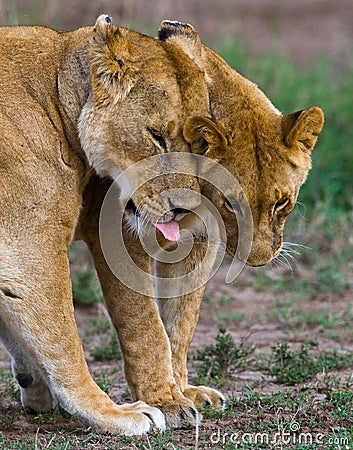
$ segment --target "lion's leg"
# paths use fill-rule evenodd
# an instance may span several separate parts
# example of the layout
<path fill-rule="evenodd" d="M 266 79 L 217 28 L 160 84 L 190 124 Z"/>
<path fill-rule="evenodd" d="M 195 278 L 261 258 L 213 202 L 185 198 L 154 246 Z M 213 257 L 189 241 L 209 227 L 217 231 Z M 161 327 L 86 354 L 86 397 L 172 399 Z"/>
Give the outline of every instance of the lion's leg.
<path fill-rule="evenodd" d="M 194 426 L 198 419 L 198 415 L 193 403 L 184 396 L 175 381 L 172 369 L 170 344 L 158 311 L 157 305 L 154 297 L 143 295 L 130 289 L 117 279 L 108 266 L 103 257 L 99 241 L 86 240 L 93 256 L 104 295 L 106 305 L 118 335 L 124 359 L 124 366 L 125 374 L 132 395 L 135 400 L 142 400 L 161 409 L 165 415 L 168 428 L 172 428 Z M 132 238 L 128 244 L 130 254 L 134 254 L 139 266 L 148 273 L 150 264 L 148 257 L 141 249 L 139 242 Z"/>
<path fill-rule="evenodd" d="M 170 344 L 160 317 L 155 299 L 150 295 L 144 295 L 129 288 L 114 275 L 107 264 L 100 245 L 99 226 L 99 217 L 101 205 L 106 192 L 110 185 L 104 185 L 100 179 L 96 185 L 93 180 L 86 190 L 84 203 L 87 207 L 82 210 L 76 236 L 86 242 L 92 254 L 102 288 L 107 308 L 118 335 L 124 359 L 124 371 L 134 400 L 142 400 L 152 405 L 158 406 L 165 414 L 167 426 L 171 428 L 194 425 L 197 419 L 197 411 L 194 407 L 193 403 L 184 396 L 175 381 L 172 369 Z M 150 259 L 141 246 L 140 241 L 126 235 L 126 250 L 140 268 L 148 274 L 150 273 Z M 151 277 L 147 276 L 145 288 L 153 292 Z M 116 256 L 121 259 L 121 254 Z"/>
<path fill-rule="evenodd" d="M 203 386 L 192 386 L 188 384 L 187 356 L 189 347 L 193 338 L 199 316 L 200 309 L 205 287 L 205 283 L 197 283 L 197 279 L 207 281 L 208 276 L 211 272 L 215 257 L 215 250 L 210 250 L 205 258 L 205 243 L 202 242 L 198 243 L 194 243 L 194 248 L 188 256 L 187 270 L 191 271 L 200 266 L 200 272 L 195 274 L 193 282 L 196 289 L 193 292 L 173 298 L 158 298 L 159 310 L 171 345 L 172 357 L 172 363 L 174 376 L 184 395 L 192 400 L 196 407 L 211 405 L 221 408 L 225 407 L 225 398 L 221 393 L 214 389 Z M 185 272 L 186 268 L 184 261 L 172 264 L 166 264 L 159 262 L 156 265 L 156 276 L 166 278 L 173 278 L 177 281 L 178 276 L 182 276 Z M 158 294 L 158 282 L 157 284 L 157 296 Z"/>
<path fill-rule="evenodd" d="M 36 368 L 46 382 L 54 400 L 60 408 L 98 431 L 128 434 L 142 434 L 149 430 L 153 422 L 160 428 L 164 428 L 164 418 L 160 411 L 141 402 L 130 405 L 118 406 L 95 384 L 89 373 L 75 323 L 71 291 L 71 287 L 67 251 L 58 249 L 52 250 L 44 245 L 39 249 L 31 242 L 32 255 L 39 256 L 32 265 L 23 264 L 19 269 L 17 277 L 12 277 L 13 273 L 2 266 L 0 272 L 0 316 L 11 337 L 11 342 L 7 342 L 7 346 L 14 351 L 16 360 L 23 364 L 22 368 L 29 369 L 25 359 L 30 360 L 32 366 Z M 26 357 L 20 361 L 18 348 Z M 24 250 L 30 250 L 21 240 Z"/>
<path fill-rule="evenodd" d="M 199 315 L 199 311 L 203 296 L 204 289 L 200 289 L 192 294 L 170 299 L 159 299 L 159 307 L 161 316 L 170 341 L 172 352 L 172 363 L 174 376 L 185 396 L 193 401 L 196 407 L 213 406 L 223 409 L 225 405 L 225 397 L 217 390 L 204 386 L 193 386 L 188 383 L 187 359 L 188 349 L 193 338 Z"/>
<path fill-rule="evenodd" d="M 55 408 L 56 404 L 45 381 L 37 369 L 32 363 L 30 359 L 26 356 L 6 326 L 0 318 L 0 337 L 5 346 L 12 358 L 12 371 L 20 386 L 21 402 L 24 408 L 29 412 L 41 412 L 48 411 Z"/>

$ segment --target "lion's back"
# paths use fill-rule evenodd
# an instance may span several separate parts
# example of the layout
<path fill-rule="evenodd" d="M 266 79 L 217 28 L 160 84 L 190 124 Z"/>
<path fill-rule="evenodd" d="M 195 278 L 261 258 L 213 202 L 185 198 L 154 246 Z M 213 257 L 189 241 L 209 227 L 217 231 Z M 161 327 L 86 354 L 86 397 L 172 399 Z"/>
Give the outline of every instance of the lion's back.
<path fill-rule="evenodd" d="M 75 193 L 82 173 L 81 163 L 78 157 L 71 155 L 71 148 L 63 129 L 60 100 L 58 90 L 58 75 L 61 63 L 65 54 L 66 33 L 61 33 L 44 27 L 1 27 L 0 32 L 0 208 L 0 221 L 8 226 L 9 218 L 20 213 L 30 215 L 45 209 L 45 202 L 50 198 L 57 211 L 65 215 L 61 210 L 60 202 L 68 192 Z"/>

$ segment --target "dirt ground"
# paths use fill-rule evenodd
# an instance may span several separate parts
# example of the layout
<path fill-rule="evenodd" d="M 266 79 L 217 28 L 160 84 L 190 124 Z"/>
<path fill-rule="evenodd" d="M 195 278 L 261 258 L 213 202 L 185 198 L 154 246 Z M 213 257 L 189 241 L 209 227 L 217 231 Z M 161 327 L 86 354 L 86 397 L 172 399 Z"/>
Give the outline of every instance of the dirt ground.
<path fill-rule="evenodd" d="M 353 0 L 255 0 L 251 1 L 245 0 L 174 0 L 140 0 L 105 2 L 105 8 L 102 4 L 81 0 L 62 0 L 60 8 L 53 6 L 55 2 L 41 2 L 43 24 L 69 29 L 82 25 L 91 24 L 99 12 L 108 12 L 122 24 L 141 31 L 157 29 L 160 20 L 166 18 L 176 19 L 192 23 L 215 49 L 224 37 L 236 35 L 256 53 L 270 51 L 279 52 L 300 63 L 308 63 L 312 58 L 322 55 L 335 55 L 341 63 L 353 52 Z M 235 311 L 243 317 L 241 321 L 227 321 L 227 329 L 237 341 L 243 336 L 248 336 L 249 342 L 255 344 L 258 349 L 268 350 L 274 342 L 291 339 L 297 344 L 310 338 L 320 342 L 320 348 L 342 348 L 353 349 L 352 334 L 340 341 L 328 337 L 319 326 L 308 328 L 300 335 L 291 336 L 286 326 L 275 318 L 268 318 L 264 321 L 259 321 L 259 317 L 271 309 L 277 300 L 271 291 L 257 291 L 252 285 L 254 277 L 250 269 L 245 269 L 236 282 L 230 285 L 224 283 L 227 262 L 208 284 L 208 297 L 216 300 L 225 297 L 229 299 L 224 305 L 218 301 L 204 302 L 194 340 L 191 346 L 191 353 L 200 347 L 214 342 L 220 323 L 217 317 L 220 313 L 229 314 Z M 329 293 L 319 293 L 311 298 L 308 308 L 314 312 L 325 307 L 333 311 L 343 311 L 353 300 L 353 290 L 345 290 L 338 298 Z M 80 331 L 83 336 L 88 319 L 98 313 L 94 308 L 77 308 L 76 313 Z M 12 2 L 17 8 L 17 15 L 23 23 L 33 23 L 31 9 L 25 10 L 30 2 L 24 0 Z M 249 383 L 262 375 L 256 372 L 243 372 L 238 377 L 233 392 L 239 392 Z M 13 424 L 14 434 L 35 433 L 36 425 L 25 415 L 20 423 Z M 118 401 L 127 399 L 125 382 L 122 377 L 110 394 Z M 0 24 L 5 24 L 8 19 L 9 2 L 0 0 Z M 88 362 L 93 373 L 109 368 L 109 364 L 97 363 L 87 354 Z M 0 343 L 0 369 L 10 368 L 10 360 Z M 276 388 L 269 379 L 265 388 L 269 391 Z M 295 273 L 296 277 L 311 275 L 307 269 L 303 274 Z M 290 293 L 284 293 L 280 299 L 284 302 Z M 195 375 L 191 367 L 191 378 Z"/>
<path fill-rule="evenodd" d="M 233 285 L 224 282 L 228 267 L 227 259 L 209 284 L 195 336 L 190 349 L 190 354 L 195 354 L 197 349 L 215 343 L 215 338 L 221 325 L 225 326 L 237 344 L 245 337 L 248 345 L 255 345 L 259 352 L 268 353 L 272 345 L 282 341 L 288 341 L 293 348 L 298 348 L 301 344 L 310 340 L 318 342 L 320 351 L 328 349 L 332 350 L 353 352 L 353 334 L 350 330 L 338 339 L 334 336 L 335 330 L 326 330 L 319 324 L 305 325 L 298 330 L 276 315 L 271 315 L 279 301 L 285 304 L 293 296 L 291 291 L 273 294 L 270 289 L 257 289 L 255 269 L 245 268 Z M 33 440 L 37 438 L 41 449 L 51 448 L 50 443 L 52 439 L 59 439 L 61 435 L 64 443 L 70 436 L 77 440 L 78 444 L 67 448 L 114 449 L 158 448 L 163 449 L 175 448 L 186 449 L 195 449 L 195 430 L 179 430 L 173 433 L 164 444 L 155 444 L 151 447 L 148 440 L 140 440 L 117 444 L 115 438 L 99 440 L 93 443 L 86 430 L 73 420 L 66 420 L 57 415 L 32 416 L 21 412 L 18 402 L 9 396 L 7 401 L 0 409 L 0 431 L 3 431 L 7 444 L 27 436 Z M 75 312 L 80 334 L 84 342 L 85 351 L 90 370 L 95 379 L 107 380 L 109 396 L 117 403 L 132 402 L 123 376 L 121 361 L 96 361 L 89 352 L 92 342 L 88 345 L 85 339 L 88 322 L 95 317 L 104 317 L 101 304 L 90 307 L 77 307 Z M 225 433 L 229 430 L 242 430 L 249 426 L 249 422 L 260 423 L 273 420 L 278 413 L 279 421 L 294 415 L 276 410 L 262 417 L 245 405 L 237 408 L 236 418 L 204 419 L 199 428 L 200 437 L 205 436 L 205 449 L 234 448 L 210 443 L 210 436 L 215 436 L 217 432 Z M 220 389 L 225 395 L 240 398 L 250 388 L 259 393 L 270 395 L 289 388 L 278 384 L 273 376 L 267 375 L 264 371 L 245 368 L 234 374 L 229 382 Z M 329 292 L 313 294 L 307 301 L 298 303 L 298 307 L 313 315 L 322 310 L 341 315 L 344 310 L 348 315 L 353 315 L 353 288 L 344 290 L 338 295 Z M 320 390 L 323 374 L 319 374 L 309 383 L 299 383 L 291 388 L 291 395 L 298 398 L 310 388 L 317 391 L 313 401 L 320 403 L 324 397 Z M 276 270 L 270 272 L 274 281 L 284 273 L 300 282 L 301 277 L 311 277 L 310 268 L 304 267 L 300 271 Z M 0 346 L 0 369 L 9 368 L 10 359 Z M 196 365 L 190 360 L 189 365 L 189 376 L 191 383 L 196 384 Z M 351 368 L 334 371 L 333 375 L 347 379 L 352 373 Z M 327 427 L 335 427 L 328 413 L 326 417 L 321 417 L 322 421 L 328 420 Z M 223 320 L 234 313 L 236 313 L 235 319 Z M 9 419 L 1 418 L 1 411 L 8 415 Z M 87 440 L 87 448 L 83 443 Z"/>

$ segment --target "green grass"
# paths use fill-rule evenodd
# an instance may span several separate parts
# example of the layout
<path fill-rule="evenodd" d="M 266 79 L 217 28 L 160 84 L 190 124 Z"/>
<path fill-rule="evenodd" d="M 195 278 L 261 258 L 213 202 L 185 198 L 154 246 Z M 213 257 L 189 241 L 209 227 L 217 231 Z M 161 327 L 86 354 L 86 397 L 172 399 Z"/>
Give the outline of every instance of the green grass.
<path fill-rule="evenodd" d="M 317 383 L 309 384 L 304 388 L 283 390 L 270 393 L 261 393 L 249 386 L 237 396 L 232 395 L 228 397 L 227 408 L 224 412 L 210 408 L 203 411 L 205 418 L 214 420 L 227 425 L 220 428 L 215 432 L 204 435 L 202 439 L 214 442 L 214 448 L 232 449 L 285 448 L 308 450 L 313 449 L 349 449 L 353 443 L 353 430 L 351 419 L 353 413 L 352 398 L 352 379 L 343 380 L 337 377 L 326 376 L 323 382 L 322 391 L 322 400 L 318 399 Z"/>
<path fill-rule="evenodd" d="M 240 340 L 239 344 L 235 343 L 231 335 L 222 327 L 215 339 L 215 344 L 208 345 L 198 350 L 193 359 L 195 363 L 198 377 L 198 384 L 210 384 L 221 386 L 230 381 L 232 375 L 236 372 L 241 372 L 245 370 L 260 370 L 275 377 L 278 384 L 293 385 L 313 379 L 316 374 L 340 369 L 353 367 L 353 356 L 351 352 L 347 352 L 328 349 L 321 351 L 319 347 L 319 343 L 311 340 L 301 344 L 297 350 L 292 349 L 288 342 L 281 341 L 273 345 L 269 354 L 258 351 L 255 346 L 247 344 L 244 338 Z"/>
<path fill-rule="evenodd" d="M 286 342 L 280 342 L 272 346 L 270 354 L 267 363 L 267 370 L 270 374 L 275 376 L 277 383 L 289 385 L 293 385 L 313 378 L 315 374 L 343 368 L 348 368 L 353 366 L 353 354 L 338 352 L 335 350 L 325 350 L 313 354 L 312 349 L 318 346 L 318 342 L 308 341 L 307 343 L 303 343 L 298 350 L 294 351 L 290 349 L 290 345 Z"/>
<path fill-rule="evenodd" d="M 353 219 L 351 211 L 331 209 L 326 205 L 315 205 L 313 211 L 307 211 L 305 215 L 297 209 L 289 218 L 285 230 L 285 241 L 296 242 L 304 247 L 293 247 L 301 254 L 296 256 L 295 261 L 289 258 L 287 267 L 276 270 L 271 266 L 252 271 L 252 288 L 258 293 L 264 292 L 272 294 L 274 300 L 267 309 L 259 312 L 258 318 L 260 322 L 274 321 L 289 333 L 301 333 L 315 329 L 320 331 L 325 336 L 337 340 L 352 339 L 353 335 L 351 324 L 353 319 L 352 301 L 349 293 L 352 289 L 353 284 L 352 269 L 353 241 L 352 237 Z M 341 305 L 343 297 L 347 300 Z"/>
<path fill-rule="evenodd" d="M 95 374 L 94 379 L 98 386 L 106 393 L 108 393 L 110 388 L 113 386 L 111 379 L 110 379 L 105 371 L 101 371 L 101 372 Z"/>
<path fill-rule="evenodd" d="M 242 412 L 249 411 L 257 420 L 241 423 L 241 435 L 256 438 L 257 433 L 262 433 L 262 437 L 275 438 L 276 432 L 280 432 L 278 439 L 283 438 L 288 443 L 282 448 L 309 449 L 324 449 L 350 448 L 353 443 L 353 430 L 351 419 L 353 413 L 352 396 L 352 379 L 343 380 L 337 377 L 326 376 L 323 382 L 322 392 L 323 400 L 318 400 L 317 385 L 312 384 L 298 390 L 288 389 L 267 394 L 258 392 L 249 387 L 238 396 L 230 396 L 228 400 L 228 408 L 234 415 L 238 417 L 238 421 L 242 421 Z M 257 443 L 253 441 L 253 447 L 244 443 L 239 448 L 249 449 L 258 448 Z M 265 448 L 273 448 L 269 446 Z"/>
<path fill-rule="evenodd" d="M 0 390 L 0 404 L 3 399 L 8 398 L 10 397 L 11 399 L 19 401 L 20 400 L 20 396 L 19 387 L 17 383 L 14 379 L 11 370 L 4 369 L 0 369 L 0 383 L 3 387 L 4 388 Z"/>
<path fill-rule="evenodd" d="M 97 449 L 101 450 L 126 449 L 180 449 L 211 448 L 228 449 L 241 448 L 245 450 L 271 448 L 280 448 L 310 450 L 348 448 L 353 444 L 353 428 L 351 420 L 353 416 L 353 378 L 343 378 L 325 374 L 319 385 L 317 381 L 267 393 L 259 391 L 255 386 L 248 386 L 236 395 L 228 395 L 226 410 L 222 411 L 210 407 L 203 410 L 204 420 L 199 429 L 198 438 L 196 430 L 170 431 L 163 433 L 153 432 L 145 437 L 127 437 L 100 435 L 78 428 L 74 421 L 64 421 L 57 413 L 41 415 L 33 419 L 34 433 L 12 440 L 6 432 L 0 432 L 0 448 L 6 450 L 34 450 L 49 449 L 60 450 Z M 105 372 L 100 372 L 95 377 L 99 383 L 108 383 L 105 387 L 110 387 Z M 304 357 L 298 364 L 305 362 L 310 353 L 300 349 L 297 353 Z M 224 337 L 228 335 L 224 330 L 219 334 Z M 277 447 L 270 446 L 276 441 Z M 55 431 L 50 431 L 52 426 L 55 426 Z"/>
<path fill-rule="evenodd" d="M 98 317 L 96 317 L 89 320 L 85 332 L 84 341 L 89 348 L 89 351 L 96 361 L 108 360 L 106 361 L 115 360 L 122 360 L 122 355 L 116 333 L 111 324 L 110 320 L 105 319 Z M 94 344 L 92 347 L 92 341 Z"/>
<path fill-rule="evenodd" d="M 219 312 L 221 313 L 217 313 L 217 321 L 225 323 L 234 322 L 242 322 L 243 320 L 243 315 L 236 312 L 226 313 L 228 312 Z"/>

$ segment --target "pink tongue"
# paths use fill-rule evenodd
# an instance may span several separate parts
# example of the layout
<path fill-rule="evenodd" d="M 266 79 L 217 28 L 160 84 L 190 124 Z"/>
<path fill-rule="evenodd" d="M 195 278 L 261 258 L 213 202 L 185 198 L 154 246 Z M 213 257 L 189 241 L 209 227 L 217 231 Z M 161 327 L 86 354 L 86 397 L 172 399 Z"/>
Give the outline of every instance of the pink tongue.
<path fill-rule="evenodd" d="M 165 238 L 170 241 L 175 242 L 179 240 L 180 236 L 179 227 L 179 223 L 174 220 L 170 220 L 172 221 L 161 223 L 163 222 L 159 222 L 152 224 L 160 231 L 161 231 Z"/>

